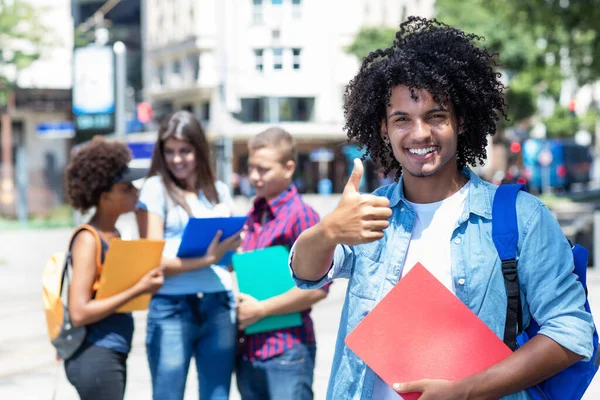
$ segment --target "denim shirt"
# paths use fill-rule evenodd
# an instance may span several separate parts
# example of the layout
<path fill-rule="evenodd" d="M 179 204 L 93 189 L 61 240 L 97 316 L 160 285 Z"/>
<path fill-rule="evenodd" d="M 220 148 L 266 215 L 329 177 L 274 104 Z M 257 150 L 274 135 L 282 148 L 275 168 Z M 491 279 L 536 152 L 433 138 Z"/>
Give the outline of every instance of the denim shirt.
<path fill-rule="evenodd" d="M 377 375 L 344 344 L 344 339 L 392 288 L 399 280 L 407 252 L 416 215 L 404 196 L 401 182 L 379 188 L 373 194 L 389 198 L 393 213 L 383 238 L 375 242 L 354 246 L 339 245 L 335 250 L 333 264 L 326 276 L 315 282 L 294 278 L 299 288 L 306 289 L 318 288 L 336 278 L 348 278 L 349 282 L 340 322 L 327 399 L 371 399 Z M 546 206 L 535 197 L 525 192 L 519 192 L 517 199 L 519 238 L 517 249 L 519 278 L 523 309 L 523 324 L 528 327 L 531 316 L 541 325 L 540 333 L 550 338 L 571 351 L 590 359 L 593 348 L 592 341 L 593 327 L 592 316 L 584 310 L 585 296 L 584 289 L 573 272 L 574 264 L 570 246 L 559 225 Z M 451 238 L 451 272 L 457 297 L 475 313 L 499 338 L 503 339 L 506 315 L 507 297 L 499 257 L 492 241 L 492 203 L 497 186 L 483 181 L 466 168 L 463 172 L 471 181 L 466 207 L 456 225 Z M 530 399 L 529 395 L 525 391 L 502 398 L 513 400 Z"/>

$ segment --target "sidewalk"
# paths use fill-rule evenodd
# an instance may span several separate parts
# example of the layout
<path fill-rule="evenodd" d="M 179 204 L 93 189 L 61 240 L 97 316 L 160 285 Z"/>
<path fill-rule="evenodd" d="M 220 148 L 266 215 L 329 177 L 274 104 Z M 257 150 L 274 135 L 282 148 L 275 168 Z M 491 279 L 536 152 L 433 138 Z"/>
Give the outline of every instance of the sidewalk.
<path fill-rule="evenodd" d="M 41 271 L 48 256 L 62 246 L 68 239 L 70 230 L 0 232 L 2 247 L 0 251 L 0 319 L 3 329 L 0 329 L 0 400 L 50 400 L 56 384 L 57 390 L 57 400 L 77 400 L 77 395 L 64 376 L 62 366 L 57 366 L 52 348 L 47 339 L 45 321 L 41 302 L 40 285 Z M 345 297 L 346 280 L 335 281 L 327 299 L 316 305 L 313 312 L 319 349 L 317 355 L 314 389 L 316 400 L 324 400 L 334 350 L 341 309 Z M 126 400 L 151 399 L 150 381 L 144 346 L 145 326 L 145 312 L 135 313 L 136 328 L 132 352 L 128 361 L 128 382 Z M 600 312 L 600 270 L 590 269 L 588 279 L 590 301 L 598 316 Z M 186 390 L 186 400 L 198 400 L 195 373 L 192 366 Z M 600 399 L 600 373 L 594 380 L 583 400 Z M 232 385 L 231 400 L 240 400 L 234 381 Z"/>

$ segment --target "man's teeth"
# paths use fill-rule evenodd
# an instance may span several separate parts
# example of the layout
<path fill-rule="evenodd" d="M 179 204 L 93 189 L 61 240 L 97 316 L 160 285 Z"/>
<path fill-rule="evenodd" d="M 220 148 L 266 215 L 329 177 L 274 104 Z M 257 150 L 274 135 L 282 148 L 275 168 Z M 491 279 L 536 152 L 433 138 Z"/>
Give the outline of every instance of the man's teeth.
<path fill-rule="evenodd" d="M 408 149 L 410 153 L 417 155 L 424 155 L 434 151 L 435 149 L 435 147 L 428 147 L 430 148 L 416 149 Z"/>

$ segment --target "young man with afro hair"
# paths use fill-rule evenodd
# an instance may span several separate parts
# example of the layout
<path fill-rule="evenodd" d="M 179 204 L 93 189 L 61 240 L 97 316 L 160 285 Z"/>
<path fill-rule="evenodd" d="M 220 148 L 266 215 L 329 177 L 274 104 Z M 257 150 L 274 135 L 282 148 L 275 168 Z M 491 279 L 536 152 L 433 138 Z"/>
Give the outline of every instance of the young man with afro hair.
<path fill-rule="evenodd" d="M 501 362 L 468 378 L 455 381 L 428 379 L 415 382 L 399 382 L 391 388 L 344 345 L 344 339 L 408 271 L 419 261 L 466 305 L 500 338 L 504 338 L 507 298 L 500 261 L 492 239 L 492 203 L 497 187 L 482 180 L 466 166 L 485 161 L 486 137 L 495 133 L 498 118 L 506 117 L 504 95 L 494 57 L 474 43 L 481 38 L 433 20 L 412 17 L 401 24 L 392 47 L 373 52 L 363 60 L 360 70 L 347 87 L 345 101 L 346 130 L 350 139 L 365 147 L 369 156 L 387 174 L 393 172 L 397 181 L 368 195 L 358 192 L 363 166 L 357 159 L 338 206 L 319 223 L 301 234 L 292 250 L 290 261 L 297 283 L 301 288 L 314 289 L 340 277 L 349 279 L 327 399 L 398 399 L 402 393 L 421 392 L 421 400 L 446 399 L 529 399 L 526 389 L 592 354 L 593 320 L 583 307 L 587 296 L 573 271 L 573 258 L 569 244 L 551 213 L 537 198 L 521 191 L 517 196 L 519 279 L 524 299 L 522 312 L 525 327 L 533 317 L 541 326 L 540 333 Z"/>

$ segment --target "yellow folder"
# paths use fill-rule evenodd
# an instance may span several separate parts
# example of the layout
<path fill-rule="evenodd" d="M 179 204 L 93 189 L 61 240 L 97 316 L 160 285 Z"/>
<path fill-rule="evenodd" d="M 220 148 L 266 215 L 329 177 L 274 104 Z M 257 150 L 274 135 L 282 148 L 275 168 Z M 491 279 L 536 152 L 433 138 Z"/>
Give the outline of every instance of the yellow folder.
<path fill-rule="evenodd" d="M 160 265 L 165 240 L 150 240 L 146 239 L 130 240 L 113 239 L 110 243 L 104 262 L 99 282 L 99 287 L 96 293 L 96 299 L 107 298 L 117 294 L 135 285 L 147 272 Z M 117 312 L 122 313 L 148 309 L 151 294 L 143 294 L 131 300 L 118 309 Z"/>

